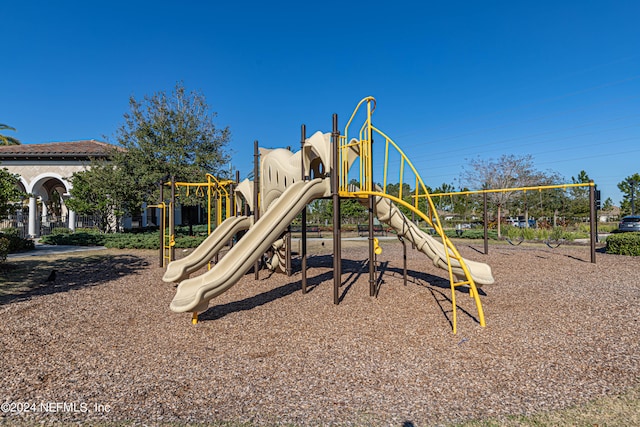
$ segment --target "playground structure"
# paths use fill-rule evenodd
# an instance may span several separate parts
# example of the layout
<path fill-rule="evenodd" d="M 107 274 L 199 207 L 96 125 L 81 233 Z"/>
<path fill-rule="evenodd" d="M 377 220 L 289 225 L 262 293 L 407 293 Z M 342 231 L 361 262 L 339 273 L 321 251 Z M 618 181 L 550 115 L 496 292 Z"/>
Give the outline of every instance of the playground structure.
<path fill-rule="evenodd" d="M 158 264 L 162 267 L 166 267 L 175 260 L 174 248 L 175 244 L 175 220 L 174 216 L 176 203 L 176 191 L 184 187 L 187 198 L 192 191 L 198 196 L 204 196 L 206 189 L 207 207 L 207 232 L 212 238 L 212 216 L 216 229 L 223 221 L 223 217 L 227 219 L 231 218 L 237 204 L 237 199 L 232 197 L 233 187 L 237 182 L 227 179 L 219 179 L 210 174 L 206 174 L 207 182 L 195 183 L 172 181 L 160 183 L 160 203 L 156 205 L 150 205 L 146 207 L 160 209 L 159 223 L 160 235 L 160 259 Z M 171 193 L 169 202 L 165 203 L 164 186 L 169 186 Z M 222 248 L 227 241 L 222 241 Z M 179 268 L 175 264 L 172 268 Z M 219 233 L 215 238 L 220 238 Z M 209 263 L 208 259 L 204 264 Z"/>
<path fill-rule="evenodd" d="M 590 259 L 591 263 L 596 263 L 597 222 L 597 210 L 600 203 L 600 193 L 595 184 L 592 179 L 589 183 L 578 183 L 521 187 L 467 191 L 436 193 L 430 195 L 430 197 L 446 197 L 476 195 L 483 195 L 483 217 L 484 239 L 484 254 L 488 254 L 488 225 L 489 223 L 487 215 L 488 211 L 487 195 L 492 193 L 511 192 L 523 192 L 525 197 L 528 192 L 558 189 L 564 190 L 571 188 L 588 187 L 589 193 L 589 221 Z M 552 249 L 560 246 L 560 241 L 553 244 L 547 240 L 545 244 Z M 508 242 L 513 245 L 519 245 L 522 241 L 514 243 L 507 239 Z M 529 216 L 525 216 L 526 222 Z"/>
<path fill-rule="evenodd" d="M 339 289 L 341 285 L 340 202 L 342 198 L 358 199 L 369 206 L 369 270 L 370 296 L 375 295 L 375 254 L 380 251 L 373 234 L 373 215 L 396 231 L 399 237 L 406 239 L 433 261 L 434 265 L 447 271 L 451 290 L 453 333 L 457 332 L 456 288 L 464 286 L 468 288 L 477 308 L 479 325 L 486 326 L 477 286 L 495 283 L 489 265 L 464 259 L 445 233 L 432 200 L 423 181 L 408 158 L 389 137 L 372 124 L 372 115 L 375 109 L 375 98 L 367 97 L 358 104 L 346 125 L 342 136 L 338 130 L 337 115 L 333 115 L 333 128 L 331 133 L 317 132 L 308 138 L 303 124 L 300 151 L 293 153 L 287 149 L 259 150 L 256 142 L 254 150 L 254 183 L 246 180 L 236 186 L 236 196 L 241 195 L 253 216 L 239 214 L 229 217 L 187 258 L 169 263 L 163 279 L 167 282 L 180 282 L 170 306 L 174 312 L 193 312 L 193 322 L 197 323 L 197 314 L 208 309 L 209 301 L 231 287 L 253 267 L 258 275 L 257 262 L 268 249 L 275 247 L 276 256 L 271 261 L 272 268 L 282 268 L 283 261 L 281 249 L 287 245 L 283 237 L 292 221 L 302 212 L 302 290 L 306 293 L 306 205 L 317 198 L 331 198 L 333 202 L 334 303 L 339 304 Z M 237 231 L 247 230 L 243 237 L 210 270 L 199 276 L 188 279 L 189 275 L 206 264 Z M 384 138 L 384 158 L 382 187 L 374 186 L 373 149 L 373 136 Z M 424 232 L 405 216 L 396 205 L 403 206 L 434 229 L 439 240 Z M 397 165 L 393 162 L 396 158 L 399 162 L 400 195 L 391 195 L 387 190 L 387 179 Z M 355 138 L 349 135 L 352 123 L 362 106 L 366 106 L 366 117 Z M 402 188 L 404 182 L 415 183 L 414 204 L 403 201 Z"/>

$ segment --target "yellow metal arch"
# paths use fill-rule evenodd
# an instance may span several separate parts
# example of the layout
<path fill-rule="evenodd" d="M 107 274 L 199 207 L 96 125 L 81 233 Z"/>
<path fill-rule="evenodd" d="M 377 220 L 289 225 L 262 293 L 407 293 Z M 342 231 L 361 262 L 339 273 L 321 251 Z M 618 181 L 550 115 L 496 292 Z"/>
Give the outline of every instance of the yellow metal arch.
<path fill-rule="evenodd" d="M 372 114 L 375 109 L 375 99 L 369 96 L 360 101 L 346 125 L 344 135 L 340 136 L 339 159 L 340 170 L 339 175 L 339 192 L 341 197 L 365 198 L 371 196 L 384 197 L 399 205 L 404 206 L 417 215 L 433 228 L 440 237 L 445 248 L 451 292 L 453 333 L 457 333 L 457 310 L 455 288 L 462 286 L 469 286 L 470 297 L 474 298 L 477 309 L 480 326 L 486 326 L 484 314 L 476 285 L 464 260 L 450 239 L 446 236 L 436 209 L 425 184 L 411 161 L 392 139 L 372 124 Z M 374 133 L 385 139 L 385 155 L 383 173 L 383 185 L 381 190 L 373 188 L 372 145 Z M 389 149 L 394 149 L 400 156 L 400 162 L 399 169 L 400 173 L 399 192 L 397 197 L 387 193 L 387 181 L 389 166 Z M 402 189 L 404 182 L 405 166 L 415 175 L 415 192 L 412 205 L 403 199 Z M 355 160 L 349 158 L 349 154 L 355 151 L 359 154 L 359 180 L 360 188 L 356 190 L 348 186 L 349 170 Z M 349 139 L 349 128 L 358 111 L 365 103 L 367 107 L 366 118 L 358 133 L 358 138 Z M 453 271 L 453 260 L 457 261 L 465 275 L 465 280 L 457 281 Z M 419 198 L 425 198 L 427 202 L 427 212 L 423 212 L 419 207 Z"/>

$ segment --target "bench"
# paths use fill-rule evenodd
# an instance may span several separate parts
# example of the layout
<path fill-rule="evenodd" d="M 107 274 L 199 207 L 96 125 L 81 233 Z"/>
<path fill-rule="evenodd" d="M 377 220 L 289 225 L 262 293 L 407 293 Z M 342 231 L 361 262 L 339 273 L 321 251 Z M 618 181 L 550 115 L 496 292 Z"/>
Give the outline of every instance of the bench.
<path fill-rule="evenodd" d="M 320 229 L 320 227 L 316 225 L 308 225 L 307 224 L 306 229 L 307 234 L 314 234 L 318 237 L 322 237 Z M 300 225 L 291 225 L 290 228 L 291 233 L 295 233 L 299 234 L 302 233 L 302 226 Z"/>
<path fill-rule="evenodd" d="M 368 235 L 369 231 L 369 226 L 366 224 L 358 224 L 357 227 L 358 231 L 358 235 L 361 236 Z M 382 225 L 380 224 L 374 224 L 373 229 L 374 235 L 376 234 L 386 236 L 386 232 Z"/>

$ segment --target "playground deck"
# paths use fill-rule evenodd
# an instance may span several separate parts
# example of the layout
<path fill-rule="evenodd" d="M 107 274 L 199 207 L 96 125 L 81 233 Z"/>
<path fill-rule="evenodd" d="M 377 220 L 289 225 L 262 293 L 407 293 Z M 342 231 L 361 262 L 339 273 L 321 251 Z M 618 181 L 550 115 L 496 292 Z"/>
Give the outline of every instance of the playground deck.
<path fill-rule="evenodd" d="M 0 381 L 3 402 L 46 402 L 87 403 L 90 411 L 16 414 L 0 413 L 0 422 L 64 420 L 69 422 L 192 423 L 223 420 L 252 422 L 257 425 L 284 423 L 288 425 L 430 425 L 467 419 L 555 410 L 639 386 L 640 370 L 640 285 L 637 280 L 640 258 L 598 254 L 597 264 L 591 264 L 586 247 L 492 246 L 489 257 L 479 254 L 482 245 L 459 244 L 461 254 L 491 263 L 497 283 L 480 289 L 488 327 L 478 326 L 472 298 L 459 291 L 458 335 L 451 334 L 448 279 L 421 254 L 408 249 L 410 282 L 403 286 L 401 244 L 385 240 L 379 259 L 382 283 L 377 298 L 369 297 L 366 240 L 343 241 L 343 301 L 333 306 L 331 245 L 311 240 L 308 276 L 311 292 L 301 295 L 298 272 L 292 278 L 263 271 L 256 282 L 251 273 L 214 301 L 194 327 L 187 314 L 177 315 L 168 309 L 176 288 L 162 282 L 156 252 L 103 250 L 88 264 L 87 253 L 40 259 L 25 258 L 11 262 L 35 262 L 58 271 L 58 283 L 44 286 L 37 278 L 13 295 L 0 294 L 0 367 L 4 373 Z"/>

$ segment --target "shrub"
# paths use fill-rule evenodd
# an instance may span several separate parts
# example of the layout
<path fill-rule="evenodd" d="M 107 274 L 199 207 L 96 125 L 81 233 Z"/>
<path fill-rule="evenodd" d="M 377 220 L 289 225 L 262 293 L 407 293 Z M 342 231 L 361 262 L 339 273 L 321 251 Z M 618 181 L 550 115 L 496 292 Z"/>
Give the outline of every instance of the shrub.
<path fill-rule="evenodd" d="M 445 230 L 446 235 L 451 238 L 455 237 L 455 238 L 478 239 L 484 239 L 484 229 L 464 229 L 461 236 L 458 236 L 454 230 Z M 497 230 L 488 230 L 488 238 L 493 240 L 497 240 Z"/>
<path fill-rule="evenodd" d="M 59 228 L 54 228 L 51 232 L 51 234 L 57 235 L 60 234 L 69 234 L 72 232 L 69 228 L 63 227 Z"/>
<path fill-rule="evenodd" d="M 193 232 L 193 235 L 207 235 L 208 228 L 207 224 L 198 224 L 196 225 L 181 225 L 175 227 L 175 233 L 178 235 L 189 235 Z M 212 224 L 212 229 L 215 228 L 215 224 Z"/>
<path fill-rule="evenodd" d="M 640 256 L 640 232 L 634 232 L 632 233 L 623 233 L 613 234 L 607 237 L 606 244 L 606 253 L 611 254 L 625 255 L 636 256 Z"/>
<path fill-rule="evenodd" d="M 10 240 L 5 237 L 0 237 L 0 263 L 2 263 L 7 260 L 6 259 L 9 252 L 9 248 L 10 242 L 8 241 Z"/>
<path fill-rule="evenodd" d="M 205 236 L 181 236 L 176 238 L 176 248 L 195 248 L 199 246 L 206 238 L 206 233 Z"/>
<path fill-rule="evenodd" d="M 158 249 L 160 245 L 158 232 L 153 233 L 114 233 L 105 235 L 105 241 L 104 245 L 109 248 L 114 248 L 123 249 L 127 248 L 132 249 Z"/>
<path fill-rule="evenodd" d="M 105 240 L 103 234 L 92 232 L 75 232 L 77 233 L 63 234 L 53 234 L 42 237 L 40 241 L 45 244 L 56 245 L 94 246 L 104 245 Z"/>
<path fill-rule="evenodd" d="M 35 245 L 33 240 L 27 239 L 20 237 L 18 229 L 9 228 L 3 229 L 0 233 L 0 238 L 6 238 L 9 242 L 8 253 L 12 253 L 30 250 L 34 249 Z"/>
<path fill-rule="evenodd" d="M 535 231 L 530 228 L 522 228 L 514 226 L 504 226 L 503 229 L 503 233 L 508 239 L 513 240 L 533 240 L 535 237 Z"/>

